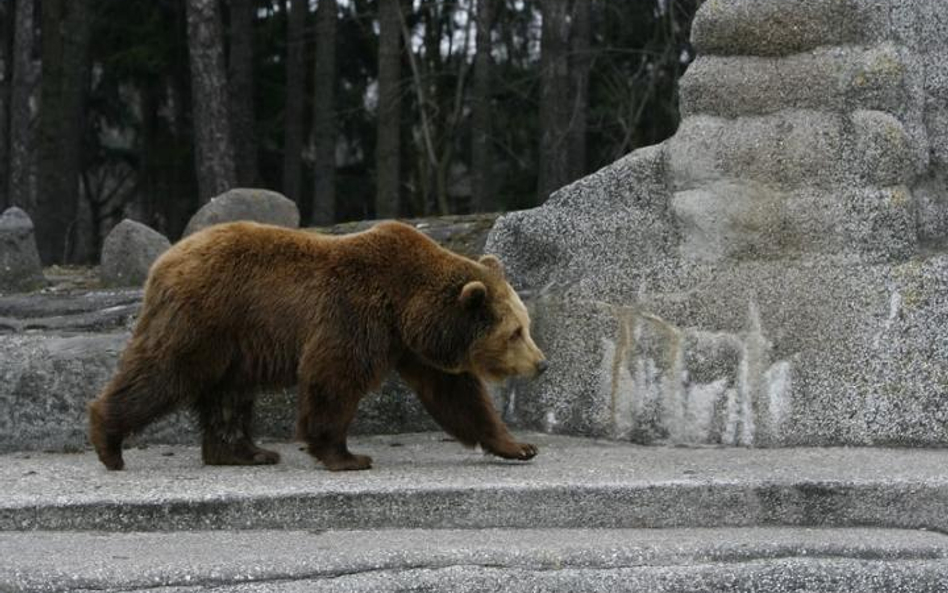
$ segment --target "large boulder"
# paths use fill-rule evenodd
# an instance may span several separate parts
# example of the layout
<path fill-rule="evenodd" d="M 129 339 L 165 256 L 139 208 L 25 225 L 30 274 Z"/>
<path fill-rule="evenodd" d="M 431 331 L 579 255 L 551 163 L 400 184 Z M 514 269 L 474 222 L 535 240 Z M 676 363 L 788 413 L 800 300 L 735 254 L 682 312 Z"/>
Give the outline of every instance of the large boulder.
<path fill-rule="evenodd" d="M 40 288 L 46 284 L 34 236 L 34 226 L 26 212 L 16 207 L 12 207 L 0 214 L 0 292 L 24 292 Z"/>
<path fill-rule="evenodd" d="M 110 287 L 143 286 L 152 263 L 166 250 L 170 247 L 170 242 L 165 236 L 145 225 L 126 218 L 112 229 L 103 243 L 101 262 L 101 277 L 104 285 Z"/>
<path fill-rule="evenodd" d="M 114 372 L 129 336 L 121 327 L 113 327 L 109 333 L 76 332 L 73 326 L 62 334 L 28 332 L 2 334 L 3 326 L 0 318 L 0 452 L 39 450 L 79 450 L 87 448 L 87 406 L 102 390 Z M 391 378 L 379 390 L 363 399 L 351 433 L 395 433 L 438 429 L 420 403 L 401 382 Z M 275 390 L 260 394 L 255 407 L 255 434 L 262 439 L 293 440 L 297 406 L 295 390 Z M 200 439 L 188 410 L 183 409 L 149 427 L 132 441 L 132 445 L 152 443 L 198 443 Z"/>
<path fill-rule="evenodd" d="M 184 232 L 184 237 L 202 229 L 217 224 L 243 220 L 294 228 L 299 226 L 300 218 L 298 208 L 294 202 L 281 194 L 268 190 L 252 188 L 235 188 L 213 198 L 199 210 L 190 220 Z"/>
<path fill-rule="evenodd" d="M 653 443 L 760 445 L 948 445 L 948 163 L 943 152 L 948 138 L 948 102 L 932 99 L 947 96 L 948 65 L 942 45 L 948 34 L 948 16 L 939 0 L 813 0 L 799 5 L 778 0 L 708 0 L 698 12 L 693 30 L 699 56 L 682 81 L 682 122 L 676 135 L 661 145 L 643 149 L 556 193 L 542 208 L 502 216 L 492 231 L 485 250 L 503 258 L 513 282 L 531 296 L 536 339 L 551 361 L 550 369 L 538 382 L 513 384 L 506 396 L 507 418 L 527 427 Z"/>

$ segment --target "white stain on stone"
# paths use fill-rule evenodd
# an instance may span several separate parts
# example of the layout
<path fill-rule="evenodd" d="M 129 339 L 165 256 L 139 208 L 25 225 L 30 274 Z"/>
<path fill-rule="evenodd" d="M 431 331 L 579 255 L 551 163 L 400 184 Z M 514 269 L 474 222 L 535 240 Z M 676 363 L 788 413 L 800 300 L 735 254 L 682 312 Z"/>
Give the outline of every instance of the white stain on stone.
<path fill-rule="evenodd" d="M 772 431 L 777 432 L 790 412 L 791 375 L 791 364 L 787 361 L 778 361 L 765 372 L 764 380 L 767 387 L 767 396 L 769 417 Z"/>
<path fill-rule="evenodd" d="M 554 411 L 550 410 L 546 414 L 544 424 L 544 431 L 547 433 L 552 433 L 555 429 L 558 423 L 555 415 Z"/>
<path fill-rule="evenodd" d="M 724 426 L 721 437 L 722 444 L 731 445 L 738 445 L 737 430 L 740 418 L 739 405 L 738 406 L 739 395 L 737 389 L 732 388 L 725 391 L 725 401 Z"/>
<path fill-rule="evenodd" d="M 504 412 L 504 416 L 508 421 L 512 421 L 516 420 L 516 403 L 517 391 L 516 386 L 511 386 L 508 392 L 508 397 Z"/>
<path fill-rule="evenodd" d="M 881 346 L 882 342 L 883 336 L 890 331 L 898 318 L 902 303 L 902 298 L 900 292 L 896 291 L 891 294 L 889 301 L 889 313 L 880 331 L 876 333 L 873 339 L 873 347 L 877 349 Z"/>
<path fill-rule="evenodd" d="M 751 446 L 760 438 L 779 439 L 779 428 L 790 412 L 791 366 L 788 361 L 771 361 L 772 345 L 764 334 L 757 304 L 751 300 L 748 306 L 747 330 L 742 333 L 715 333 L 680 329 L 654 315 L 625 309 L 616 316 L 621 325 L 617 343 L 603 338 L 602 348 L 600 392 L 611 397 L 610 418 L 613 438 L 624 439 L 633 438 L 643 430 L 653 434 L 667 433 L 667 442 L 674 444 L 722 443 L 732 445 Z M 701 382 L 692 379 L 687 366 L 694 358 L 705 361 Z"/>
<path fill-rule="evenodd" d="M 627 365 L 620 364 L 612 376 L 613 386 L 612 419 L 614 438 L 623 439 L 628 439 L 631 435 L 633 427 L 633 420 L 636 416 L 635 405 L 635 396 L 637 392 L 634 379 Z"/>
<path fill-rule="evenodd" d="M 709 383 L 685 384 L 685 416 L 679 442 L 695 444 L 708 442 L 711 434 L 715 404 L 726 397 L 728 381 L 725 377 Z"/>

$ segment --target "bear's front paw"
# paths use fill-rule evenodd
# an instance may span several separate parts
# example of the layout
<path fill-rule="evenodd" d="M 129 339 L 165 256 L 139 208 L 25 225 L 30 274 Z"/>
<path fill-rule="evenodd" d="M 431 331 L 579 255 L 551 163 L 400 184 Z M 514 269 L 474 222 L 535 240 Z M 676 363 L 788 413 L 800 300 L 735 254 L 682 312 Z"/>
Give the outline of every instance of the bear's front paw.
<path fill-rule="evenodd" d="M 531 459 L 539 452 L 536 446 L 531 444 L 510 441 L 508 442 L 500 443 L 485 447 L 487 451 L 499 457 L 506 459 L 512 459 L 525 461 Z"/>
<path fill-rule="evenodd" d="M 327 469 L 331 471 L 354 471 L 363 470 L 371 468 L 372 460 L 370 456 L 354 454 L 332 456 L 321 460 Z"/>

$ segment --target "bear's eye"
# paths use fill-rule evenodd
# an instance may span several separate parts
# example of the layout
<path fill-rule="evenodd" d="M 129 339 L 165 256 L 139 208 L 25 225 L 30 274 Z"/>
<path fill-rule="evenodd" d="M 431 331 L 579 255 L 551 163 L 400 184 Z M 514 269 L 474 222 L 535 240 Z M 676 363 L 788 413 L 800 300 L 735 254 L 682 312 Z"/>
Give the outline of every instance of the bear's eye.
<path fill-rule="evenodd" d="M 523 329 L 522 327 L 518 327 L 510 336 L 510 340 L 513 341 L 520 339 L 522 336 Z"/>

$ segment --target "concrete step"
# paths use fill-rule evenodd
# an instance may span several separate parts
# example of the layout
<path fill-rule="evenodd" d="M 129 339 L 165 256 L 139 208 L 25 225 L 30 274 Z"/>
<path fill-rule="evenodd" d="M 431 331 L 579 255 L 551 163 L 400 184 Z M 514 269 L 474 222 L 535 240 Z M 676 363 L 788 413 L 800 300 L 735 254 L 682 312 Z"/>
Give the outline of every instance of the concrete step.
<path fill-rule="evenodd" d="M 645 447 L 622 443 L 535 434 L 520 436 L 540 446 L 540 455 L 530 463 L 507 462 L 467 450 L 435 433 L 352 438 L 351 449 L 374 456 L 375 468 L 365 472 L 333 473 L 321 469 L 295 444 L 276 444 L 283 458 L 279 465 L 260 467 L 203 467 L 196 448 L 161 446 L 126 451 L 126 472 L 107 472 L 90 452 L 74 454 L 19 453 L 0 456 L 0 530 L 59 530 L 148 531 L 227 529 L 322 529 L 639 528 L 790 526 L 903 528 L 948 531 L 948 449 L 813 448 L 776 449 Z"/>
<path fill-rule="evenodd" d="M 948 577 L 948 537 L 941 534 L 887 529 L 715 528 L 707 529 L 541 529 L 330 531 L 205 531 L 177 533 L 19 532 L 0 533 L 0 591 L 119 590 L 222 591 L 590 591 L 779 591 L 838 592 L 944 591 Z"/>

